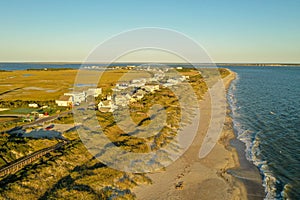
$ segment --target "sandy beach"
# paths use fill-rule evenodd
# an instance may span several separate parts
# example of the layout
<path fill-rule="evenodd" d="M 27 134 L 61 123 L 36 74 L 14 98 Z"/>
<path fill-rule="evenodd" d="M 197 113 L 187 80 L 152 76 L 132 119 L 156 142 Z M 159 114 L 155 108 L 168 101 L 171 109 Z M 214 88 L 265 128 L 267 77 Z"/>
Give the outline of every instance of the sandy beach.
<path fill-rule="evenodd" d="M 234 133 L 232 127 L 232 121 L 228 114 L 225 120 L 224 127 L 218 142 L 213 149 L 205 158 L 201 159 L 199 157 L 199 150 L 209 125 L 209 120 L 211 115 L 210 102 L 210 97 L 207 92 L 203 100 L 199 102 L 201 113 L 199 128 L 198 132 L 190 148 L 177 160 L 162 172 L 152 173 L 149 176 L 153 183 L 150 185 L 140 185 L 134 189 L 137 199 L 165 199 L 194 199 L 247 199 L 247 190 L 244 184 L 226 172 L 228 169 L 237 168 L 240 166 L 239 159 L 237 152 L 229 143 L 230 139 L 234 139 Z M 235 80 L 235 73 L 231 72 L 228 76 L 223 79 L 224 85 L 227 91 L 232 80 Z"/>

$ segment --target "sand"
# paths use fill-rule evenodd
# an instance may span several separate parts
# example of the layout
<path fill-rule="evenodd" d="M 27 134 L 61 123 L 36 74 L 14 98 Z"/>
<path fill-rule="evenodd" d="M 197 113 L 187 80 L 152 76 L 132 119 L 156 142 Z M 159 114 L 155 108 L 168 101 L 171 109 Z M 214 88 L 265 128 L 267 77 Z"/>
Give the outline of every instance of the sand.
<path fill-rule="evenodd" d="M 247 191 L 244 184 L 226 172 L 228 169 L 240 167 L 239 158 L 237 152 L 229 143 L 230 139 L 234 138 L 234 133 L 232 127 L 232 123 L 231 118 L 227 115 L 219 141 L 208 155 L 202 159 L 199 158 L 199 150 L 209 125 L 209 120 L 211 115 L 210 106 L 210 95 L 207 93 L 202 101 L 199 102 L 201 113 L 200 124 L 198 132 L 191 146 L 180 158 L 170 165 L 162 172 L 149 173 L 148 175 L 151 179 L 153 183 L 150 185 L 140 185 L 135 188 L 133 192 L 136 194 L 137 199 L 145 200 L 150 199 L 160 199 L 164 200 L 171 199 L 183 199 L 187 200 L 208 199 L 247 199 Z M 231 82 L 235 77 L 235 73 L 231 72 L 223 81 L 227 90 Z"/>

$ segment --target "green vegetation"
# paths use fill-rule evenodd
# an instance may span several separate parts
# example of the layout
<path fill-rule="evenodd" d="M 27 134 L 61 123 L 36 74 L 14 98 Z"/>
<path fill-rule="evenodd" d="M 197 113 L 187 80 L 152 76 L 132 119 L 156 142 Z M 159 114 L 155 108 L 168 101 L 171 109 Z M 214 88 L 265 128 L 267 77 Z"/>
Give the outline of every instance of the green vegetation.
<path fill-rule="evenodd" d="M 27 166 L 13 175 L 8 176 L 0 181 L 0 198 L 9 199 L 19 199 L 20 195 L 24 199 L 110 199 L 134 199 L 135 197 L 130 189 L 139 184 L 149 184 L 152 182 L 143 174 L 134 174 L 122 172 L 108 167 L 92 157 L 78 138 L 75 132 L 71 133 L 68 133 L 69 137 L 77 138 L 71 141 L 62 148 L 49 154 L 38 161 Z"/>
<path fill-rule="evenodd" d="M 74 124 L 73 114 L 71 113 L 68 114 L 63 116 L 62 116 L 53 121 L 53 123 L 66 124 Z"/>
<path fill-rule="evenodd" d="M 55 100 L 42 101 L 32 100 L 20 100 L 6 101 L 2 101 L 4 100 L 0 101 L 0 107 L 3 108 L 28 108 L 28 104 L 33 103 L 39 104 L 37 105 L 39 106 L 56 106 Z"/>
<path fill-rule="evenodd" d="M 53 145 L 57 143 L 57 140 L 39 139 L 33 139 L 18 137 L 13 136 L 6 134 L 1 134 L 0 139 L 0 166 L 2 166 L 15 160 L 19 158 L 27 155 L 36 151 Z"/>
<path fill-rule="evenodd" d="M 34 69 L 36 68 L 31 68 L 29 69 L 25 69 L 28 71 L 60 71 L 64 70 L 62 71 L 67 70 L 75 70 L 77 69 L 71 68 L 41 68 L 43 69 L 38 68 Z"/>

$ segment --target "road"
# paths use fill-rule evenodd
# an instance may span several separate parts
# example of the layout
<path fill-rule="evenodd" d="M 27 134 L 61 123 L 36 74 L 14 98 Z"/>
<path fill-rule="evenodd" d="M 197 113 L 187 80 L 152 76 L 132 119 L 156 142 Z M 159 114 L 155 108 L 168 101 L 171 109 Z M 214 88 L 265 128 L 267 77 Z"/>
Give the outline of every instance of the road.
<path fill-rule="evenodd" d="M 26 128 L 34 126 L 38 124 L 44 123 L 50 121 L 57 119 L 59 117 L 64 116 L 68 114 L 72 113 L 72 110 L 68 110 L 70 111 L 65 111 L 55 115 L 47 117 L 42 118 L 35 121 L 22 126 L 22 128 Z"/>
<path fill-rule="evenodd" d="M 70 111 L 65 111 L 58 114 L 47 117 L 42 118 L 37 120 L 33 122 L 31 122 L 22 126 L 17 126 L 9 130 L 7 130 L 0 133 L 7 133 L 11 134 L 16 133 L 16 134 L 20 133 L 20 130 L 22 133 L 22 129 L 24 129 L 40 124 L 57 119 L 59 117 L 64 116 L 68 114 L 72 113 L 72 110 L 68 110 Z"/>

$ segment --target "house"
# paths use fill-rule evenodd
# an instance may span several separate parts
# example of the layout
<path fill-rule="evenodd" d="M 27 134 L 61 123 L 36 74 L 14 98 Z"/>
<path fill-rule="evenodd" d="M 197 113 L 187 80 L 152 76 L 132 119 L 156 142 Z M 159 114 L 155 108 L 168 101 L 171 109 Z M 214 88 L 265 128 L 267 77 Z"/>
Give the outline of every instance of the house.
<path fill-rule="evenodd" d="M 167 80 L 166 83 L 163 84 L 164 87 L 170 87 L 179 83 L 179 80 L 178 80 L 174 78 L 171 78 Z"/>
<path fill-rule="evenodd" d="M 182 76 L 178 79 L 182 82 L 188 80 L 189 80 L 189 76 Z"/>
<path fill-rule="evenodd" d="M 82 103 L 80 102 L 85 101 L 86 97 L 85 92 L 71 92 L 67 93 L 64 93 L 65 96 L 70 96 L 72 97 L 72 101 L 75 103 Z"/>
<path fill-rule="evenodd" d="M 131 95 L 127 96 L 129 95 L 116 95 L 114 99 L 116 105 L 119 106 L 126 106 L 128 103 L 130 96 Z"/>
<path fill-rule="evenodd" d="M 147 92 L 143 91 L 145 90 L 140 89 L 138 90 L 137 91 L 133 96 L 132 98 L 134 99 L 132 99 L 131 100 L 133 103 L 135 98 L 135 100 L 141 100 Z"/>
<path fill-rule="evenodd" d="M 34 103 L 29 103 L 28 106 L 32 108 L 38 108 L 39 107 L 38 104 Z"/>
<path fill-rule="evenodd" d="M 72 96 L 62 95 L 64 96 L 62 96 L 57 100 L 55 102 L 58 106 L 67 107 L 72 106 L 73 104 L 73 100 Z"/>
<path fill-rule="evenodd" d="M 122 90 L 128 88 L 128 83 L 124 82 L 120 82 L 122 83 L 117 83 L 116 85 L 116 89 Z"/>
<path fill-rule="evenodd" d="M 151 92 L 152 93 L 157 90 L 159 90 L 159 85 L 155 84 L 148 84 L 142 87 L 142 88 L 146 90 L 147 92 Z"/>
<path fill-rule="evenodd" d="M 102 95 L 102 88 L 89 88 L 86 92 L 86 96 L 91 96 L 98 97 L 101 93 Z"/>
<path fill-rule="evenodd" d="M 100 101 L 98 105 L 98 110 L 101 112 L 113 112 L 115 108 L 115 106 L 113 105 L 111 100 L 107 100 L 103 101 Z"/>
<path fill-rule="evenodd" d="M 131 81 L 131 85 L 129 86 L 136 87 L 141 87 L 145 85 L 146 81 L 146 79 L 134 79 L 132 80 Z"/>

